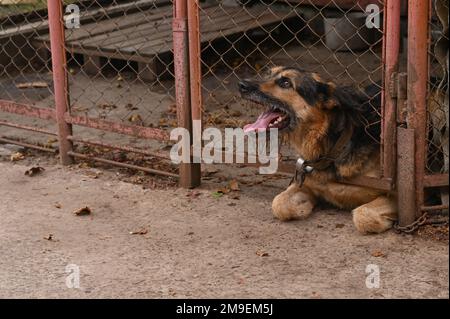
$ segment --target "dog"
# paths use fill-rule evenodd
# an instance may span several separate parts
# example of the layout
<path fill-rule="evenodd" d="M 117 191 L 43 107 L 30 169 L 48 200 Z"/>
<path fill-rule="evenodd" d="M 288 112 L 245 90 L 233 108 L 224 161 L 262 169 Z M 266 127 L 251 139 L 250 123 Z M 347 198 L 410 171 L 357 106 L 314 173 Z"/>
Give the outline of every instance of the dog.
<path fill-rule="evenodd" d="M 288 141 L 298 154 L 296 177 L 289 187 L 273 199 L 272 210 L 275 217 L 284 221 L 296 219 L 303 219 L 309 216 L 320 201 L 325 201 L 341 209 L 352 210 L 353 220 L 356 229 L 363 234 L 384 232 L 392 227 L 397 218 L 396 196 L 373 188 L 340 183 L 341 179 L 350 179 L 361 175 L 377 177 L 380 171 L 381 91 L 379 85 L 370 85 L 364 91 L 348 86 L 344 86 L 325 81 L 316 73 L 309 72 L 299 68 L 278 66 L 270 69 L 262 80 L 243 80 L 239 82 L 239 90 L 242 98 L 265 107 L 265 112 L 261 114 L 255 122 L 244 127 L 245 132 L 264 130 L 275 128 L 287 136 Z"/>

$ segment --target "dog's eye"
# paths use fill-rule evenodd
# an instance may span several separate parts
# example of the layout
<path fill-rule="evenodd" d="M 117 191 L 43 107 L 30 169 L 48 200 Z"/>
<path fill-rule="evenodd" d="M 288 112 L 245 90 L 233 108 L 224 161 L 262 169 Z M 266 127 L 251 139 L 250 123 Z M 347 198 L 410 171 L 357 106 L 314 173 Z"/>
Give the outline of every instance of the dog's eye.
<path fill-rule="evenodd" d="M 285 89 L 290 88 L 292 87 L 292 83 L 289 78 L 283 77 L 282 77 L 277 80 L 277 82 L 278 86 Z"/>

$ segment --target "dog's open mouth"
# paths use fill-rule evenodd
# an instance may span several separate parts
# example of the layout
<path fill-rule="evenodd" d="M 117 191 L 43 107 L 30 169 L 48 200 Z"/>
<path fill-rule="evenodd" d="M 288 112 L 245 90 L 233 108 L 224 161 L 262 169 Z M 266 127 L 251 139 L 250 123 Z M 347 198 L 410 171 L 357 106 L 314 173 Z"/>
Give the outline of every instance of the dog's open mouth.
<path fill-rule="evenodd" d="M 245 125 L 243 129 L 245 133 L 254 131 L 267 130 L 272 128 L 276 128 L 281 130 L 289 126 L 290 122 L 289 115 L 283 111 L 279 109 L 271 109 L 261 114 L 254 123 Z"/>

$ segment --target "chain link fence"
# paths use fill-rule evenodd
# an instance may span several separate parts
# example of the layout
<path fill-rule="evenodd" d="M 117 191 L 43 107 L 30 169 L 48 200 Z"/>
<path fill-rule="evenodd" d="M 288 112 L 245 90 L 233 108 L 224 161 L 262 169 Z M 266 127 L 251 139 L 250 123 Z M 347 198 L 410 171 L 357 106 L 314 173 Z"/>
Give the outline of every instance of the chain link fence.
<path fill-rule="evenodd" d="M 4 143 L 20 143 L 25 145 L 34 140 L 42 150 L 57 152 L 52 148 L 57 141 L 56 136 L 55 123 L 51 109 L 54 104 L 53 86 L 50 63 L 48 56 L 44 55 L 33 46 L 33 39 L 43 32 L 48 32 L 48 17 L 45 0 L 0 0 L 0 107 L 0 141 Z M 23 107 L 17 112 L 10 112 L 15 106 L 35 106 L 34 117 L 26 117 L 20 116 L 30 110 Z"/>
<path fill-rule="evenodd" d="M 444 173 L 448 173 L 449 163 L 449 115 L 448 94 L 449 90 L 448 85 L 448 44 L 449 40 L 448 35 L 448 1 L 432 1 L 429 25 L 429 37 L 430 41 L 428 53 L 429 55 L 429 76 L 427 100 L 428 100 L 427 114 L 428 124 L 427 122 L 428 129 L 427 146 L 428 144 L 426 168 L 429 174 Z"/>
<path fill-rule="evenodd" d="M 383 71 L 382 59 L 383 11 L 383 3 L 378 1 L 241 1 L 205 1 L 200 10 L 200 28 L 202 60 L 203 117 L 207 125 L 218 127 L 241 127 L 257 116 L 259 111 L 255 106 L 246 104 L 236 93 L 237 84 L 240 79 L 261 77 L 265 69 L 278 65 L 299 67 L 306 70 L 319 73 L 325 80 L 340 84 L 357 86 L 362 89 L 370 84 L 374 84 L 380 88 Z M 374 15 L 374 19 L 367 16 L 371 11 Z M 368 125 L 380 125 L 380 123 L 368 123 Z M 368 27 L 367 20 L 373 23 Z"/>
<path fill-rule="evenodd" d="M 68 140 L 75 145 L 70 156 L 92 156 L 122 163 L 129 161 L 138 166 L 176 174 L 177 168 L 170 164 L 159 164 L 161 158 L 168 159 L 159 152 L 169 150 L 168 132 L 180 124 L 180 106 L 176 102 L 173 24 L 174 0 L 66 0 L 61 2 L 37 0 L 0 0 L 0 136 L 3 142 L 14 140 L 24 143 L 34 140 L 43 148 L 56 151 L 58 141 L 55 111 L 57 86 L 67 97 L 67 107 L 61 116 L 74 131 L 66 132 Z M 342 85 L 352 85 L 362 89 L 371 84 L 382 90 L 389 84 L 383 82 L 386 73 L 383 44 L 386 2 L 376 0 L 204 0 L 199 2 L 199 35 L 201 74 L 201 109 L 204 127 L 242 127 L 256 118 L 260 110 L 255 105 L 242 101 L 237 92 L 237 83 L 244 78 L 261 77 L 265 69 L 275 65 L 293 66 L 319 73 L 323 79 Z M 448 173 L 448 88 L 447 73 L 440 43 L 448 43 L 448 21 L 438 14 L 436 3 L 448 5 L 448 1 L 435 1 L 429 20 L 429 66 L 426 167 L 427 174 Z M 52 48 L 47 6 L 63 3 L 59 26 L 64 28 L 64 70 L 68 84 L 54 83 Z M 397 72 L 406 71 L 407 40 L 405 36 Z M 366 126 L 383 126 L 383 110 L 377 110 L 380 119 Z M 281 154 L 287 158 L 293 156 L 287 147 L 282 147 Z M 395 143 L 393 136 L 381 140 L 381 144 Z M 406 17 L 406 6 L 402 5 L 402 16 Z M 176 26 L 183 32 L 183 23 Z M 401 34 L 407 34 L 405 25 Z M 393 160 L 395 150 L 391 148 Z"/>

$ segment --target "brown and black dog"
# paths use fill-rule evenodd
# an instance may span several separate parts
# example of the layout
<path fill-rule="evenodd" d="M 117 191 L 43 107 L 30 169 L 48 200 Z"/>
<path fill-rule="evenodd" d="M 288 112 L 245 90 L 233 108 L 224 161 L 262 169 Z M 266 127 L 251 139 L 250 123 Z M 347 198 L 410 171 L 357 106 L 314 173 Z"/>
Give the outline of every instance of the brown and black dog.
<path fill-rule="evenodd" d="M 287 134 L 289 142 L 295 149 L 304 165 L 301 166 L 300 178 L 273 199 L 272 208 L 274 216 L 282 220 L 305 218 L 310 215 L 319 200 L 324 200 L 340 208 L 352 210 L 354 224 L 360 233 L 379 233 L 391 228 L 397 217 L 396 201 L 393 196 L 382 191 L 371 188 L 340 183 L 339 179 L 356 177 L 362 175 L 376 177 L 379 171 L 380 105 L 380 90 L 378 85 L 370 85 L 364 92 L 354 88 L 324 81 L 317 73 L 313 73 L 294 67 L 273 67 L 261 81 L 244 80 L 239 83 L 239 90 L 243 98 L 268 108 L 255 122 L 244 127 L 245 132 L 275 128 Z"/>

